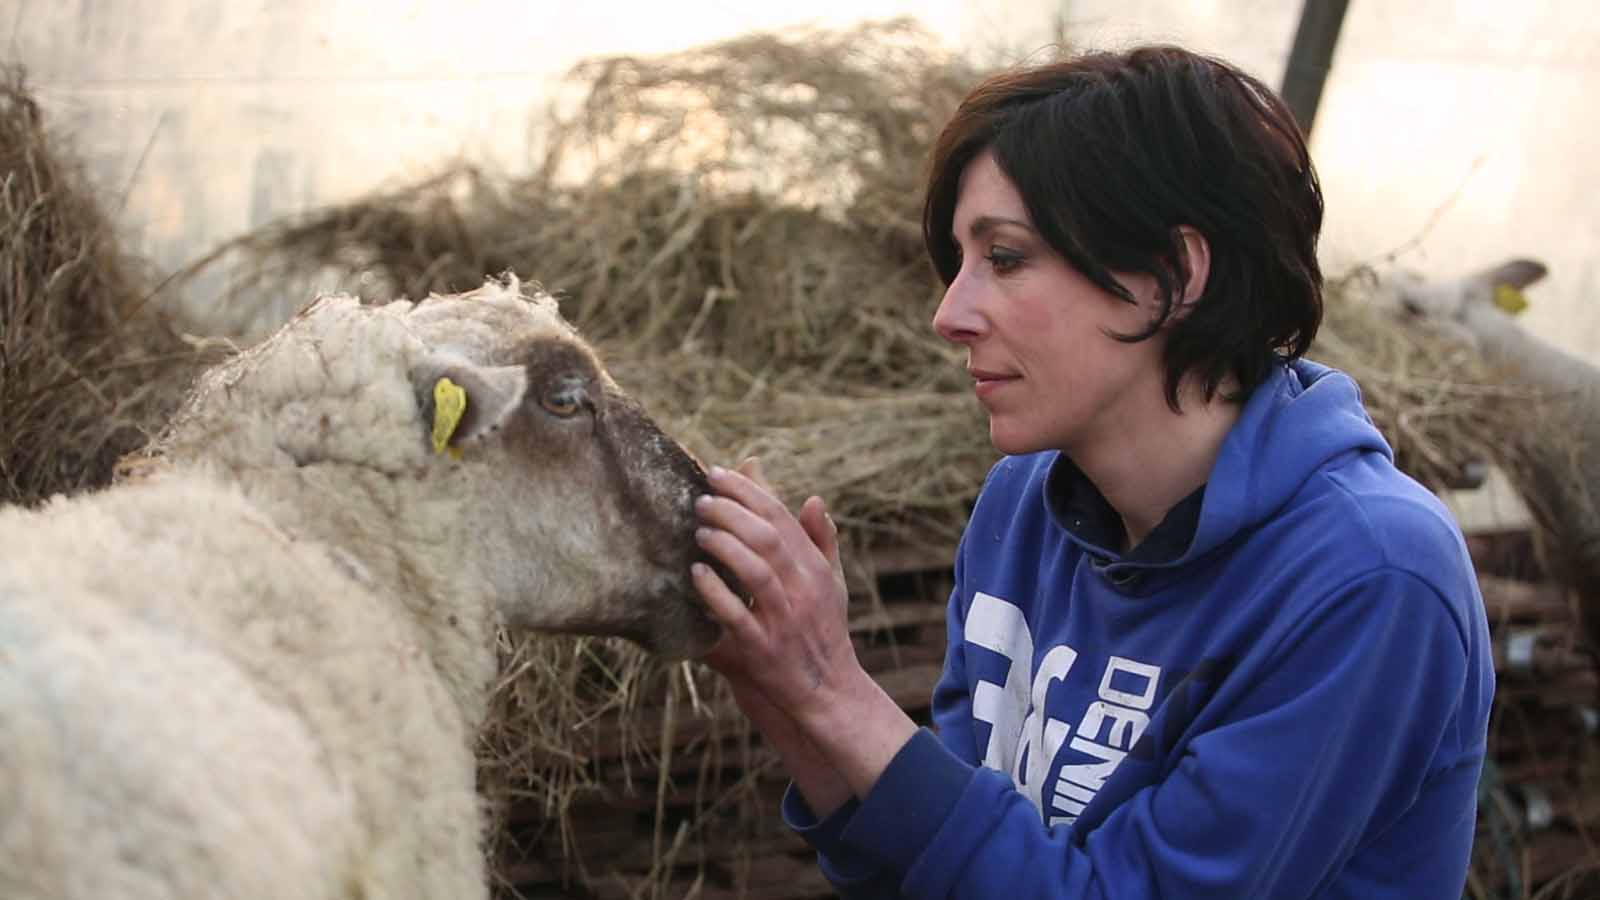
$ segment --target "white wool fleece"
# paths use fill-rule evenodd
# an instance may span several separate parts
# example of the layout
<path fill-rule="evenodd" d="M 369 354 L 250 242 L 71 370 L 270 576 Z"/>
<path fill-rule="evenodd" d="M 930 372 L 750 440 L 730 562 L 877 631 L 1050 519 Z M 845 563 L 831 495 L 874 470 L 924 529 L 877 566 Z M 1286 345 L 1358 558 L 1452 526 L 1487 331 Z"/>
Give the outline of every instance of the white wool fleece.
<path fill-rule="evenodd" d="M 199 477 L 166 476 L 94 497 L 52 503 L 40 513 L 0 511 L 8 554 L 38 565 L 0 567 L 0 800 L 0 893 L 6 898 L 171 897 L 337 898 L 385 895 L 352 893 L 346 879 L 396 888 L 389 896 L 481 896 L 482 867 L 469 730 L 404 618 L 349 579 L 317 544 L 293 541 L 236 492 Z"/>

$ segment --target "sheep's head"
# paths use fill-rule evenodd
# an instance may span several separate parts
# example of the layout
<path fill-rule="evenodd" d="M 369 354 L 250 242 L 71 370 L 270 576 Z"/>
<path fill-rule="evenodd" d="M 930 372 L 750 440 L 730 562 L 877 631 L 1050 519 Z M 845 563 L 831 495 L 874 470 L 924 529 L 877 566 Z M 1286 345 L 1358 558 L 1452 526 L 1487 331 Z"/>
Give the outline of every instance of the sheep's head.
<path fill-rule="evenodd" d="M 234 472 L 247 487 L 277 478 L 327 491 L 325 523 L 307 523 L 336 543 L 357 530 L 355 557 L 402 593 L 423 585 L 432 596 L 453 591 L 491 602 L 508 625 L 539 630 L 622 635 L 673 659 L 706 652 L 719 635 L 688 580 L 691 562 L 705 558 L 694 541 L 693 499 L 709 489 L 702 468 L 621 391 L 547 295 L 524 296 L 514 279 L 464 294 L 380 307 L 363 307 L 350 298 L 323 298 L 260 347 L 204 377 L 187 412 L 164 441 L 168 454 L 198 456 Z"/>
<path fill-rule="evenodd" d="M 1374 296 L 1379 307 L 1430 328 L 1472 342 L 1472 331 L 1464 326 L 1476 316 L 1515 314 L 1524 303 L 1520 291 L 1543 278 L 1547 272 L 1545 265 L 1533 259 L 1512 259 L 1501 264 L 1463 277 L 1447 280 L 1428 280 L 1413 272 L 1401 271 L 1386 275 L 1379 284 Z"/>
<path fill-rule="evenodd" d="M 439 476 L 487 464 L 494 477 L 476 480 L 485 532 L 462 538 L 491 541 L 489 566 L 502 582 L 501 611 L 509 624 L 528 628 L 625 636 L 667 657 L 695 656 L 707 651 L 720 633 L 695 596 L 689 577 L 690 563 L 706 559 L 694 541 L 693 499 L 709 490 L 704 471 L 677 442 L 669 438 L 611 379 L 590 347 L 561 319 L 550 297 L 522 298 L 513 288 L 490 285 L 472 295 L 424 300 L 407 318 L 428 349 L 410 370 L 418 408 L 418 439 L 428 444 Z"/>

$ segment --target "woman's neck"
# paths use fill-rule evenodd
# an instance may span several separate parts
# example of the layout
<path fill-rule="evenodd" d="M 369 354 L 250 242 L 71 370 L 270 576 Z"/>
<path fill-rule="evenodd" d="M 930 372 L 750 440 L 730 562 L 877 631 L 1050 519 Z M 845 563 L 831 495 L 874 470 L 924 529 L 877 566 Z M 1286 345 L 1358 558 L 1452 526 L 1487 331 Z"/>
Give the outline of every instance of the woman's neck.
<path fill-rule="evenodd" d="M 1231 378 L 1207 401 L 1186 381 L 1180 396 L 1182 413 L 1174 413 L 1161 396 L 1159 406 L 1151 406 L 1119 423 L 1109 439 L 1095 446 L 1066 450 L 1077 466 L 1097 488 L 1121 518 L 1127 542 L 1124 552 L 1141 543 L 1176 504 L 1207 482 L 1223 443 L 1242 411 L 1239 402 L 1224 399 L 1238 390 Z"/>

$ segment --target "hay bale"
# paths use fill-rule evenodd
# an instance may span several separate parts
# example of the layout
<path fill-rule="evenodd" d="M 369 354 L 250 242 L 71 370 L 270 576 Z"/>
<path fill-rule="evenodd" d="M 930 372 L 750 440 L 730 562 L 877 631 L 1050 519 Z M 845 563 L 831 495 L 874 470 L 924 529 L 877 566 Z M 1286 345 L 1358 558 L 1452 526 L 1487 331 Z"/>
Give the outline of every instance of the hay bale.
<path fill-rule="evenodd" d="M 68 493 L 109 483 L 118 457 L 140 445 L 175 405 L 180 385 L 193 372 L 194 356 L 164 321 L 144 311 L 154 283 L 140 263 L 123 252 L 99 198 L 90 189 L 79 166 L 49 133 L 20 68 L 0 69 L 0 423 L 0 502 L 31 504 L 59 492 Z"/>

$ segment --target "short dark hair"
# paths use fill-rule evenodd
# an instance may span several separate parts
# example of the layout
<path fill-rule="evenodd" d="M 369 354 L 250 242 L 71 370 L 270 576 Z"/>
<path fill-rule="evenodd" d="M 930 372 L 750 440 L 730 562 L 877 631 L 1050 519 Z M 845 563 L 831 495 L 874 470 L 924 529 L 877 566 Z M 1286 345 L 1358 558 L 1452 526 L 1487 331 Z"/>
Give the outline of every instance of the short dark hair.
<path fill-rule="evenodd" d="M 923 213 L 924 240 L 935 269 L 947 285 L 955 279 L 961 259 L 951 228 L 962 171 L 986 149 L 1018 190 L 1041 237 L 1098 287 L 1133 302 L 1111 272 L 1143 273 L 1155 278 L 1163 306 L 1148 330 L 1111 336 L 1129 342 L 1151 338 L 1171 319 L 1187 277 L 1180 226 L 1192 226 L 1210 242 L 1210 274 L 1200 301 L 1170 326 L 1165 358 L 1167 403 L 1178 411 L 1178 388 L 1186 373 L 1196 373 L 1208 401 L 1231 373 L 1247 395 L 1279 360 L 1302 356 L 1316 335 L 1322 316 L 1322 277 L 1315 251 L 1324 211 L 1321 190 L 1301 131 L 1286 104 L 1267 86 L 1228 63 L 1172 46 L 1146 46 L 1119 53 L 1101 52 L 999 73 L 981 82 L 963 101 L 933 146 Z"/>

